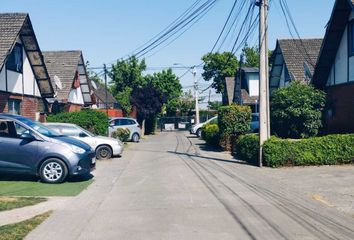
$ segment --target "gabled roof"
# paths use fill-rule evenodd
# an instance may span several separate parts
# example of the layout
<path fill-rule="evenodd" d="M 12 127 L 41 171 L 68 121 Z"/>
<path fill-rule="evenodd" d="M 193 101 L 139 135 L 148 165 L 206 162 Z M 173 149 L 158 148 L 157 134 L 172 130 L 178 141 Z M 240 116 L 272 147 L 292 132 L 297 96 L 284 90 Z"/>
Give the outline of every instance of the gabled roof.
<path fill-rule="evenodd" d="M 316 38 L 313 39 L 279 39 L 277 42 L 277 48 L 279 47 L 284 59 L 284 62 L 292 79 L 303 82 L 305 81 L 305 71 L 304 64 L 306 64 L 312 74 L 320 51 L 322 39 Z"/>
<path fill-rule="evenodd" d="M 330 19 L 328 23 L 325 35 L 316 67 L 312 80 L 312 83 L 317 87 L 323 89 L 325 86 L 338 50 L 343 35 L 346 27 L 349 16 L 353 9 L 354 0 L 336 0 L 332 12 Z"/>
<path fill-rule="evenodd" d="M 30 63 L 37 81 L 40 92 L 43 97 L 53 97 L 53 90 L 46 67 L 44 63 L 43 57 L 36 38 L 28 13 L 2 13 L 0 16 L 0 69 L 4 68 L 4 63 L 6 62 L 7 58 L 12 51 L 18 37 L 20 38 L 23 44 Z"/>
<path fill-rule="evenodd" d="M 235 77 L 227 77 L 225 78 L 226 92 L 228 104 L 231 104 L 233 102 L 235 89 Z"/>
<path fill-rule="evenodd" d="M 83 84 L 88 85 L 88 90 L 84 91 L 82 87 L 83 95 L 90 95 L 90 89 L 92 89 L 90 82 L 87 76 L 86 69 L 83 63 L 83 58 L 81 50 L 73 50 L 71 51 L 44 51 L 43 54 L 44 58 L 53 86 L 57 86 L 54 81 L 54 76 L 58 76 L 62 85 L 62 89 L 55 88 L 57 93 L 56 98 L 61 101 L 62 100 L 67 100 L 71 91 L 74 79 L 78 70 L 78 65 L 83 65 L 84 69 L 84 72 L 79 72 L 80 76 L 80 82 L 81 88 Z M 92 103 L 90 96 L 84 96 L 85 105 Z"/>
<path fill-rule="evenodd" d="M 118 103 L 116 99 L 114 97 L 102 84 L 96 83 L 97 87 L 97 89 L 94 89 L 94 93 L 96 97 L 97 98 L 101 100 L 102 102 L 106 103 L 106 92 L 107 94 L 107 104 Z"/>

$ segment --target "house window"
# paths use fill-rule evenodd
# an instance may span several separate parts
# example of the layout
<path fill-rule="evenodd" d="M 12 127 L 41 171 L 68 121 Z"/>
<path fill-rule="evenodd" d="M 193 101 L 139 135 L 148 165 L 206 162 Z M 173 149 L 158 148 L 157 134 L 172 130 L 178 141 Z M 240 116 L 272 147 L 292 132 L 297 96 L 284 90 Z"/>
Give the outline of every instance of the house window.
<path fill-rule="evenodd" d="M 349 46 L 349 56 L 353 56 L 354 54 L 354 21 L 351 21 L 349 24 L 349 40 L 348 38 Z"/>
<path fill-rule="evenodd" d="M 22 49 L 22 45 L 18 43 L 16 43 L 7 61 L 6 65 L 8 70 L 14 71 L 17 72 L 22 73 L 23 69 L 23 60 Z"/>
<path fill-rule="evenodd" d="M 21 105 L 21 101 L 16 99 L 12 99 L 8 100 L 8 113 L 13 114 L 20 115 L 21 113 L 20 109 Z"/>

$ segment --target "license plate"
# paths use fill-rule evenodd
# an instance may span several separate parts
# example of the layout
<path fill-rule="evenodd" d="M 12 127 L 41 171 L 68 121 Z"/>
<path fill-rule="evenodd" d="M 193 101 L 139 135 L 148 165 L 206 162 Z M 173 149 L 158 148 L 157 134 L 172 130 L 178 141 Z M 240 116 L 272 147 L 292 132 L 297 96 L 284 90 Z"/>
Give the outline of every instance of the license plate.
<path fill-rule="evenodd" d="M 96 158 L 94 156 L 92 159 L 92 164 L 96 163 Z"/>

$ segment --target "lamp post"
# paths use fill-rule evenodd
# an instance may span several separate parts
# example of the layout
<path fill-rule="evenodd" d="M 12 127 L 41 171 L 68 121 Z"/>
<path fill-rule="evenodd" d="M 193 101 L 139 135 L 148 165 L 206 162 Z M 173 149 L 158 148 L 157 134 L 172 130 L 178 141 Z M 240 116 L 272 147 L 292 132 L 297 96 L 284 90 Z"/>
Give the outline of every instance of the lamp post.
<path fill-rule="evenodd" d="M 195 124 L 199 124 L 200 123 L 199 116 L 199 95 L 198 80 L 196 76 L 197 74 L 197 69 L 195 65 L 191 67 L 184 66 L 183 64 L 178 63 L 174 63 L 175 66 L 179 65 L 187 69 L 188 69 L 188 71 L 192 73 L 194 82 L 195 98 Z"/>

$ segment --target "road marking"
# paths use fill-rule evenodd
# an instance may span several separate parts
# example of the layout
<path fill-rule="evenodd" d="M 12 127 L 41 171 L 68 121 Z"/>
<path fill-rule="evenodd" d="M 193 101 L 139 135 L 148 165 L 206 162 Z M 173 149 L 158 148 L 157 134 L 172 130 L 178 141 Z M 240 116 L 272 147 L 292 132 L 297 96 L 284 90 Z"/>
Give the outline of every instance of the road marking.
<path fill-rule="evenodd" d="M 312 196 L 312 200 L 313 199 L 320 202 L 325 205 L 329 207 L 334 207 L 336 206 L 330 203 L 321 196 L 322 195 L 317 194 L 313 194 Z"/>

